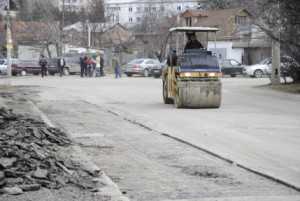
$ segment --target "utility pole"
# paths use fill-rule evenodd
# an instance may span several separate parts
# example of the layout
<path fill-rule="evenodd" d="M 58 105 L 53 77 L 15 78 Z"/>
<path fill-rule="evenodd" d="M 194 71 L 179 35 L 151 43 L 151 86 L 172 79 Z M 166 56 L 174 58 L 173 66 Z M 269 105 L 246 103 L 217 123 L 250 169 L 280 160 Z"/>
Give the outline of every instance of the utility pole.
<path fill-rule="evenodd" d="M 62 56 L 64 52 L 64 32 L 65 16 L 65 0 L 62 0 L 62 15 L 60 31 L 60 52 L 59 50 L 60 55 L 58 56 Z"/>
<path fill-rule="evenodd" d="M 88 41 L 87 48 L 87 52 L 89 53 L 91 46 L 91 29 L 90 25 L 89 20 L 86 20 L 87 32 L 88 36 L 88 40 L 87 43 Z"/>
<path fill-rule="evenodd" d="M 273 85 L 280 84 L 280 64 L 281 66 L 280 57 L 280 42 L 277 41 L 273 39 L 272 42 L 272 69 L 271 82 Z"/>
<path fill-rule="evenodd" d="M 7 73 L 8 77 L 11 77 L 12 73 L 11 64 L 11 53 L 13 46 L 12 36 L 11 29 L 10 9 L 10 0 L 7 0 L 8 3 L 7 4 L 6 22 L 6 40 L 7 58 Z"/>
<path fill-rule="evenodd" d="M 273 39 L 272 42 L 272 68 L 271 83 L 274 85 L 279 84 L 281 83 L 280 78 L 281 56 L 280 44 L 281 40 L 281 20 L 279 20 L 278 37 L 278 41 L 277 41 Z M 280 7 L 280 1 L 278 1 L 278 7 L 279 13 L 281 12 Z"/>

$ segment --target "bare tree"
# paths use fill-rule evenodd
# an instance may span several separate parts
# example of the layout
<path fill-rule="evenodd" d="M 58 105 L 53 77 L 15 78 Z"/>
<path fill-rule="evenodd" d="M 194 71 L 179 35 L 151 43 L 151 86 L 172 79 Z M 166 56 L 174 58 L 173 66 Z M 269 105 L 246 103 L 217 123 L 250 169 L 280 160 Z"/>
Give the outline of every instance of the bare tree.
<path fill-rule="evenodd" d="M 143 43 L 143 47 L 145 56 L 153 57 L 157 57 L 161 60 L 163 48 L 162 49 L 163 45 L 166 41 L 168 34 L 169 28 L 176 25 L 177 18 L 175 14 L 169 12 L 164 6 L 163 1 L 159 3 L 149 3 L 145 4 L 144 11 L 142 15 L 140 16 L 140 20 L 134 28 L 135 33 L 139 36 Z"/>
<path fill-rule="evenodd" d="M 277 0 L 214 0 L 210 1 L 210 8 L 220 8 L 241 7 L 245 8 L 252 14 L 255 24 L 263 30 L 272 40 L 280 43 L 281 47 L 281 51 L 283 54 L 287 54 L 293 57 L 300 63 L 300 41 L 298 40 L 300 37 L 300 4 L 299 0 L 283 0 L 285 1 Z M 295 81 L 300 81 L 300 71 L 298 72 L 291 72 L 293 75 Z"/>
<path fill-rule="evenodd" d="M 20 14 L 19 18 L 25 22 L 26 30 L 26 39 L 30 40 L 34 42 L 38 45 L 42 46 L 43 52 L 46 48 L 49 57 L 53 57 L 50 50 L 50 45 L 55 45 L 57 54 L 59 54 L 60 30 L 59 23 L 60 17 L 60 13 L 58 8 L 53 5 L 52 1 L 48 0 L 44 0 L 42 1 L 36 1 L 32 4 L 29 4 L 29 1 L 21 1 L 19 5 L 20 5 Z M 17 33 L 20 35 L 24 36 L 24 33 Z"/>

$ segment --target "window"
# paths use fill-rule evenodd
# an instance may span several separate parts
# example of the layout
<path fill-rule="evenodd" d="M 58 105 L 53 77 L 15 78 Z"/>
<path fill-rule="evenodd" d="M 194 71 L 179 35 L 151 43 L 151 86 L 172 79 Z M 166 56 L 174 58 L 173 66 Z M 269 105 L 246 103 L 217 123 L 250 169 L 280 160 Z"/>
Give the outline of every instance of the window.
<path fill-rule="evenodd" d="M 165 9 L 165 7 L 164 6 L 160 6 L 160 11 L 164 11 Z"/>
<path fill-rule="evenodd" d="M 192 17 L 189 17 L 185 18 L 186 22 L 186 26 L 192 26 Z"/>
<path fill-rule="evenodd" d="M 141 7 L 138 7 L 136 8 L 138 13 L 139 12 L 141 11 Z"/>
<path fill-rule="evenodd" d="M 131 23 L 133 22 L 133 18 L 130 17 L 129 20 L 130 24 Z"/>
<path fill-rule="evenodd" d="M 142 20 L 140 19 L 142 18 L 138 17 L 136 18 L 137 22 L 140 22 Z"/>
<path fill-rule="evenodd" d="M 129 7 L 129 12 L 132 12 L 133 10 L 133 8 L 131 7 Z"/>
<path fill-rule="evenodd" d="M 145 63 L 147 64 L 153 64 L 155 63 L 151 60 L 150 60 Z"/>
<path fill-rule="evenodd" d="M 230 60 L 231 65 L 234 66 L 240 66 L 240 63 L 235 60 Z"/>
<path fill-rule="evenodd" d="M 177 6 L 177 10 L 180 11 L 181 11 L 182 7 L 181 6 Z"/>
<path fill-rule="evenodd" d="M 247 23 L 247 17 L 245 16 L 236 16 L 235 19 L 235 23 L 239 25 L 246 25 Z"/>

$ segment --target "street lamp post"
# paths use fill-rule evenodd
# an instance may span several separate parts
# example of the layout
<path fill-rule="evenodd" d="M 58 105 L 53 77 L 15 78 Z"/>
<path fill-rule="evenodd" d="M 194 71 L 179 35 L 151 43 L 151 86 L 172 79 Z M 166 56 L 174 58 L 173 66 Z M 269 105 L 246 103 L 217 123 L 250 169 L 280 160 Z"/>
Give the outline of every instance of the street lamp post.
<path fill-rule="evenodd" d="M 11 55 L 12 55 L 11 51 L 13 47 L 12 35 L 11 30 L 10 12 L 10 0 L 7 0 L 8 3 L 7 4 L 6 22 L 6 40 L 7 58 L 7 75 L 10 77 L 12 74 L 11 63 Z"/>

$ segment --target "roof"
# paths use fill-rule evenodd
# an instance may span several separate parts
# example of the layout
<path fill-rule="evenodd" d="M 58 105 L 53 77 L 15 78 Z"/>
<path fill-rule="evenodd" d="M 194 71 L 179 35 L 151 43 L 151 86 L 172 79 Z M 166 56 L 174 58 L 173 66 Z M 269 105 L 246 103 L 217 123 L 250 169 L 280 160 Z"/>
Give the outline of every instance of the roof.
<path fill-rule="evenodd" d="M 188 10 L 181 14 L 181 18 L 187 18 L 191 17 L 196 20 L 193 20 L 193 26 L 214 27 L 219 28 L 220 32 L 217 33 L 219 39 L 222 38 L 228 38 L 232 37 L 237 30 L 237 29 L 241 27 L 240 25 L 235 24 L 235 17 L 238 16 L 245 16 L 245 15 L 251 18 L 251 15 L 246 9 L 242 8 L 235 8 L 231 9 L 227 9 L 207 10 Z M 182 22 L 185 23 L 184 19 Z"/>
<path fill-rule="evenodd" d="M 122 29 L 126 29 L 125 27 L 118 23 L 117 24 L 107 23 L 88 23 L 88 24 L 93 31 L 94 32 L 102 33 L 109 30 L 110 29 L 112 29 L 116 27 L 121 27 Z M 82 32 L 86 31 L 86 24 L 79 21 L 71 25 L 64 27 L 64 31 L 73 31 Z"/>
<path fill-rule="evenodd" d="M 261 40 L 255 39 L 257 40 L 252 40 L 249 42 L 240 41 L 234 42 L 232 47 L 235 48 L 268 48 L 272 46 L 270 41 L 266 41 L 265 39 L 259 39 Z"/>
<path fill-rule="evenodd" d="M 190 10 L 192 9 L 187 10 L 181 14 L 181 17 L 213 17 L 221 19 L 227 18 L 232 16 L 233 15 L 237 14 L 238 12 L 243 11 L 247 12 L 250 17 L 251 15 L 246 9 L 242 8 L 233 8 L 231 9 L 224 9 L 206 10 Z"/>
<path fill-rule="evenodd" d="M 170 29 L 169 28 L 169 32 L 216 32 L 220 30 L 218 28 L 210 27 L 174 27 Z"/>

